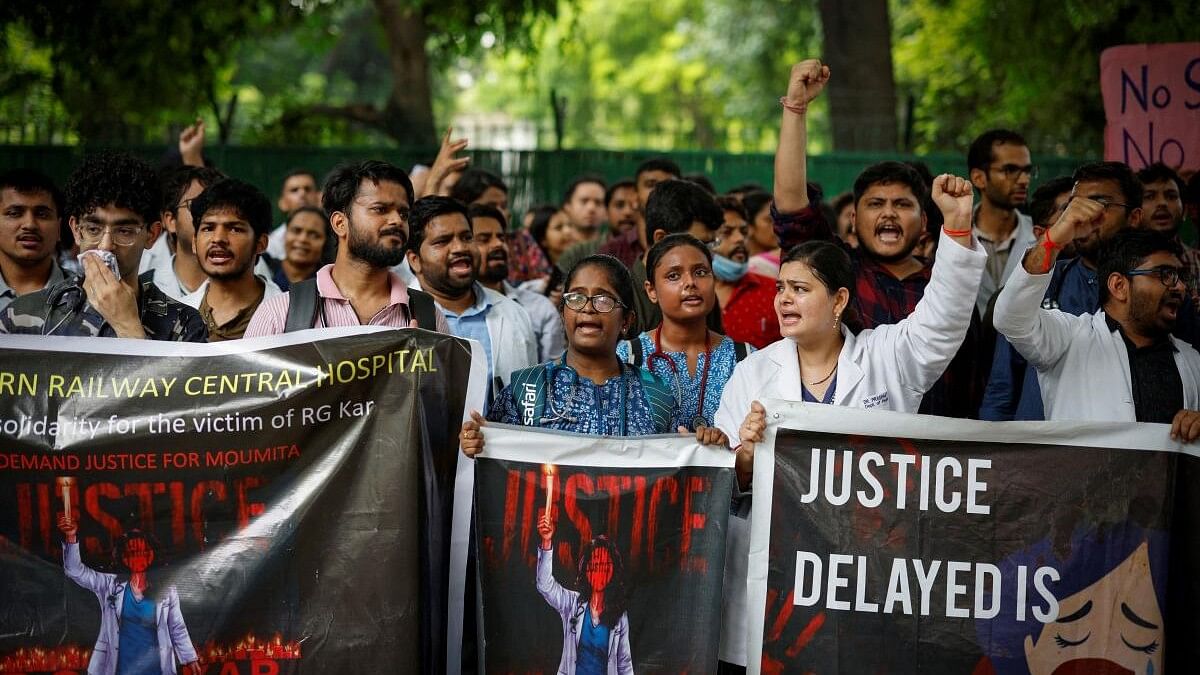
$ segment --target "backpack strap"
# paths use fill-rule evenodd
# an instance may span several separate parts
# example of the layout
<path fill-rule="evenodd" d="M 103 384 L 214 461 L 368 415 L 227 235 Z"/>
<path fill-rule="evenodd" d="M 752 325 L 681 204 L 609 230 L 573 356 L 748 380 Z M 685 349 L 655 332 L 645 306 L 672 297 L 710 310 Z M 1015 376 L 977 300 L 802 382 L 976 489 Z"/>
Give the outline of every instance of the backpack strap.
<path fill-rule="evenodd" d="M 629 354 L 627 359 L 627 363 L 635 368 L 641 368 L 644 360 L 644 356 L 640 336 L 636 336 L 626 341 L 629 345 Z"/>
<path fill-rule="evenodd" d="M 746 358 L 749 352 L 748 343 L 735 341 L 734 343 L 735 357 L 735 362 L 741 362 Z"/>
<path fill-rule="evenodd" d="M 646 400 L 649 405 L 651 417 L 660 433 L 670 433 L 674 431 L 673 424 L 674 420 L 673 411 L 677 404 L 673 392 L 661 378 L 645 369 L 638 368 L 636 371 L 641 383 Z"/>
<path fill-rule="evenodd" d="M 315 278 L 310 278 L 291 285 L 289 296 L 289 305 L 285 323 L 284 332 L 292 332 L 315 327 L 319 307 L 320 299 Z"/>
<path fill-rule="evenodd" d="M 1043 299 L 1041 307 L 1045 309 L 1059 309 L 1059 299 L 1067 272 L 1080 259 L 1076 258 L 1065 265 L 1061 267 L 1054 269 L 1051 280 Z"/>
<path fill-rule="evenodd" d="M 545 413 L 547 377 L 547 363 L 534 366 L 512 372 L 509 386 L 520 417 L 519 424 L 523 426 L 535 427 L 540 425 Z"/>
<path fill-rule="evenodd" d="M 433 331 L 437 331 L 436 310 L 433 298 L 427 293 L 418 289 L 408 288 L 409 306 L 412 316 L 416 320 L 418 328 Z"/>

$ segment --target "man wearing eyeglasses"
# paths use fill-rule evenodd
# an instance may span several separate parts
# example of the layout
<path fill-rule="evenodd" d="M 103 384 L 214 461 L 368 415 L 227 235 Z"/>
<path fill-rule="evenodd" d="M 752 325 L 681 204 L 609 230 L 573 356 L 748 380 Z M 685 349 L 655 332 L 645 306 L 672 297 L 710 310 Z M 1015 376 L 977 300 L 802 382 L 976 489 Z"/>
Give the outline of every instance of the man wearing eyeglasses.
<path fill-rule="evenodd" d="M 967 159 L 970 180 L 981 196 L 972 219 L 975 235 L 989 256 L 977 298 L 977 306 L 981 316 L 985 315 L 990 300 L 1019 263 L 1020 254 L 1035 241 L 1032 219 L 1018 210 L 1025 203 L 1030 182 L 1037 174 L 1026 142 L 1017 132 L 1004 129 L 994 129 L 983 133 L 973 141 L 968 150 Z"/>
<path fill-rule="evenodd" d="M 1172 334 L 1185 301 L 1188 272 L 1180 260 L 1178 245 L 1161 233 L 1142 229 L 1121 231 L 1108 242 L 1098 263 L 1100 311 L 1078 315 L 1041 307 L 1060 241 L 1089 241 L 1103 225 L 1113 204 L 1083 195 L 1077 194 L 1039 246 L 1031 249 L 998 297 L 994 318 L 996 327 L 1036 369 L 1047 419 L 1170 423 L 1172 438 L 1188 443 L 1200 436 L 1200 353 Z"/>
<path fill-rule="evenodd" d="M 205 342 L 208 333 L 197 311 L 167 297 L 155 286 L 149 275 L 138 279 L 139 260 L 161 232 L 162 191 L 155 172 L 147 163 L 124 154 L 106 153 L 87 157 L 70 177 L 66 187 L 69 224 L 81 250 L 83 276 L 71 278 L 44 290 L 17 298 L 0 316 L 0 332 L 51 335 L 117 337 L 174 341 Z M 117 275 L 112 272 L 101 257 L 89 251 L 107 252 L 116 259 Z"/>

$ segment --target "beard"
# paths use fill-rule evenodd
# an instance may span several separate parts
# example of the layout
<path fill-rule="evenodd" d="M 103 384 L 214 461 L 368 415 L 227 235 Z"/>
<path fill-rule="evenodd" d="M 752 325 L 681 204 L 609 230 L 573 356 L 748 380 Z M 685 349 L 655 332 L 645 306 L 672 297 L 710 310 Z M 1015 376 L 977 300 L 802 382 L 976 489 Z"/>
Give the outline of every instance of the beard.
<path fill-rule="evenodd" d="M 479 279 L 484 282 L 489 283 L 495 283 L 503 281 L 507 279 L 509 272 L 509 266 L 506 258 L 501 265 L 491 265 L 486 259 L 478 272 Z"/>
<path fill-rule="evenodd" d="M 1139 291 L 1132 291 L 1129 318 L 1139 332 L 1155 339 L 1160 339 L 1172 332 L 1178 320 L 1178 312 L 1183 302 L 1183 295 L 1169 291 L 1163 293 L 1156 299 L 1150 294 Z M 1169 319 L 1163 315 L 1162 311 L 1170 300 L 1176 301 L 1176 319 Z"/>
<path fill-rule="evenodd" d="M 373 240 L 365 233 L 361 232 L 348 217 L 349 231 L 348 252 L 353 256 L 374 267 L 381 268 L 391 267 L 399 264 L 405 259 L 405 244 L 393 248 L 381 245 L 377 239 Z"/>
<path fill-rule="evenodd" d="M 498 257 L 489 255 L 484 258 L 484 264 L 479 265 L 478 275 L 480 281 L 487 283 L 497 283 L 509 278 L 509 252 L 503 249 Z"/>

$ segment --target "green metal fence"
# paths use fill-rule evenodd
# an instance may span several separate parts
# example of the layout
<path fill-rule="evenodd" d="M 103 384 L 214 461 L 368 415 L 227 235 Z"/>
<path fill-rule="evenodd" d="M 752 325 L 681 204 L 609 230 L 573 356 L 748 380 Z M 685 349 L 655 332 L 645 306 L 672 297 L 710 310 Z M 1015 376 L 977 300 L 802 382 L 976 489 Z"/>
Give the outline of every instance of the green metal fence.
<path fill-rule="evenodd" d="M 510 187 L 511 207 L 518 213 L 537 203 L 560 201 L 564 187 L 578 174 L 597 174 L 609 181 L 631 176 L 637 164 L 651 157 L 666 156 L 676 161 L 686 173 L 703 173 L 722 191 L 741 183 L 756 182 L 770 190 L 773 179 L 773 154 L 733 154 L 717 152 L 679 152 L 580 150 L 546 151 L 504 151 L 478 150 L 470 152 L 472 165 L 501 173 Z M 341 161 L 371 158 L 383 159 L 407 168 L 418 162 L 428 162 L 433 152 L 356 147 L 336 148 L 230 146 L 209 148 L 205 153 L 221 170 L 256 185 L 275 200 L 283 176 L 293 168 L 303 167 L 322 175 Z M 924 160 L 934 173 L 953 172 L 965 176 L 965 156 L 945 154 L 918 156 L 876 153 L 834 153 L 809 157 L 809 179 L 821 184 L 828 198 L 850 188 L 856 175 L 867 165 L 885 159 Z M 0 145 L 0 169 L 22 166 L 38 168 L 62 182 L 87 150 L 78 146 Z M 1038 159 L 1041 180 L 1068 173 L 1087 159 L 1048 157 Z M 143 146 L 124 148 L 153 162 L 164 157 L 165 148 Z"/>

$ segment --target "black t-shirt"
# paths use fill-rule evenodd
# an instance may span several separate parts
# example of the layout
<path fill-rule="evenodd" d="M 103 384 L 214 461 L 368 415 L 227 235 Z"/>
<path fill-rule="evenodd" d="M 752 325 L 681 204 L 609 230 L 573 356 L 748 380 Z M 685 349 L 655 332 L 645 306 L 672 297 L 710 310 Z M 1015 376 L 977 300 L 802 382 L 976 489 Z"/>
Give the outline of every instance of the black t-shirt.
<path fill-rule="evenodd" d="M 1119 324 L 1110 317 L 1105 316 L 1109 329 L 1119 331 L 1128 353 L 1132 392 L 1137 422 L 1170 424 L 1179 410 L 1183 409 L 1183 385 L 1174 356 L 1177 350 L 1168 334 L 1146 347 L 1137 347 L 1125 335 Z"/>

